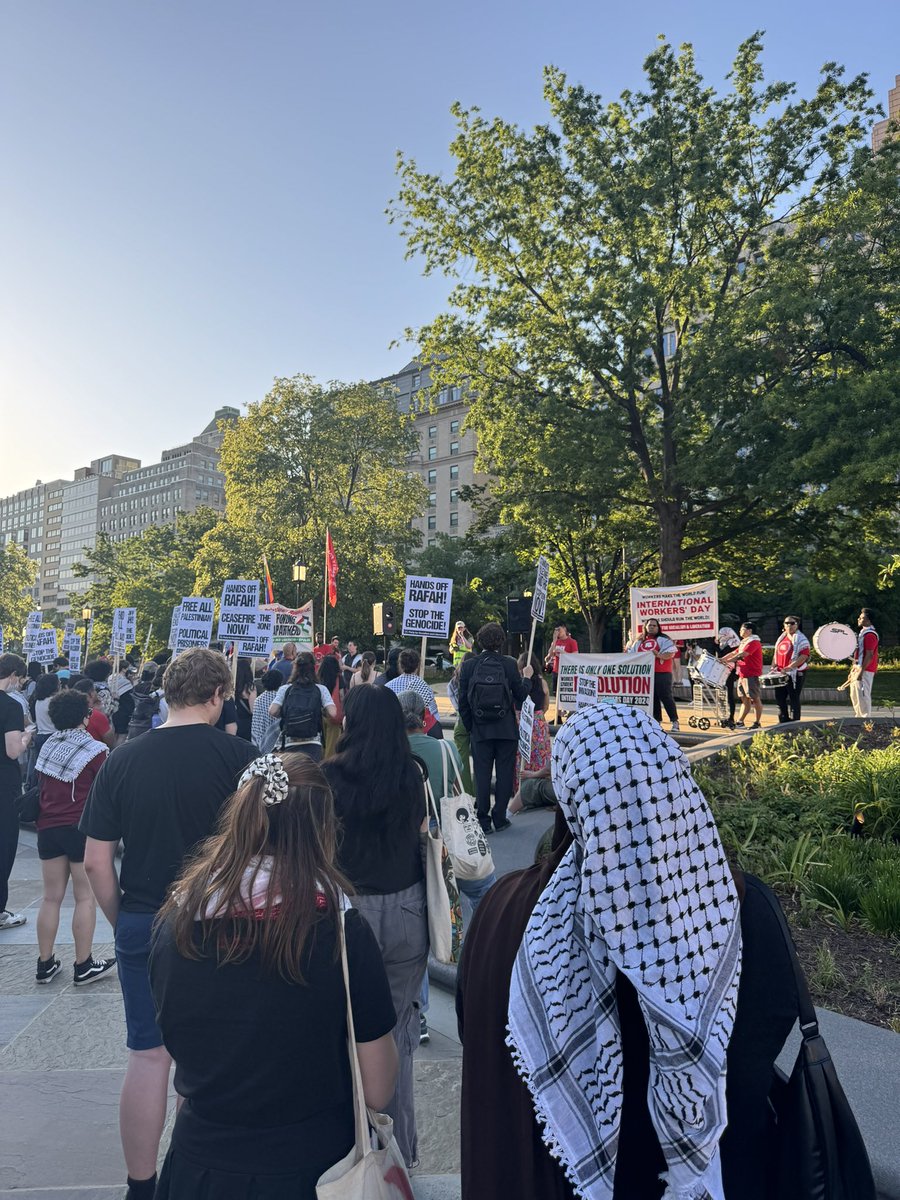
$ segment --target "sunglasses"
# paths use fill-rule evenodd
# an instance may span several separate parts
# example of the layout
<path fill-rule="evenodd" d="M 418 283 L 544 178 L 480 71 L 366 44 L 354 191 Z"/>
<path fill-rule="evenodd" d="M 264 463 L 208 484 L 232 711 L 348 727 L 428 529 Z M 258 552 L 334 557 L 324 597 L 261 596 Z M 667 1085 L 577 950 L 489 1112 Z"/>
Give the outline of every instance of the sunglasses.
<path fill-rule="evenodd" d="M 786 628 L 787 627 L 796 626 L 797 622 L 791 621 L 784 623 Z"/>

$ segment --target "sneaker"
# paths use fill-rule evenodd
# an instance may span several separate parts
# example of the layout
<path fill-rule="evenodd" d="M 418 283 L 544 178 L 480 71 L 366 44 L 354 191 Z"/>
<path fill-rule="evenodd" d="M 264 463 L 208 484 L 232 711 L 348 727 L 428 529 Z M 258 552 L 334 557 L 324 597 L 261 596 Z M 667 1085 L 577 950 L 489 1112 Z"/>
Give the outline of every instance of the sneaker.
<path fill-rule="evenodd" d="M 38 963 L 35 978 L 36 984 L 48 984 L 61 969 L 61 964 L 59 959 L 52 957 L 47 960 L 38 959 Z"/>
<path fill-rule="evenodd" d="M 761 728 L 761 723 L 757 721 L 750 725 L 749 728 L 751 730 L 757 730 Z"/>
<path fill-rule="evenodd" d="M 13 928 L 25 924 L 27 920 L 26 914 L 20 913 L 15 913 L 7 909 L 5 909 L 0 912 L 0 930 Z"/>
<path fill-rule="evenodd" d="M 483 834 L 488 835 L 493 831 L 493 827 L 489 819 L 486 821 L 481 821 L 480 826 Z"/>
<path fill-rule="evenodd" d="M 420 1035 L 419 1040 L 420 1044 L 427 1044 L 430 1040 L 430 1034 L 428 1029 L 426 1016 L 424 1013 L 420 1013 Z"/>
<path fill-rule="evenodd" d="M 501 832 L 511 827 L 511 822 L 509 819 L 505 819 L 500 822 L 495 824 L 493 830 L 489 830 L 486 832 Z"/>
<path fill-rule="evenodd" d="M 114 968 L 116 964 L 115 957 L 108 959 L 96 959 L 92 958 L 81 964 L 75 964 L 74 971 L 74 986 L 81 986 L 91 983 L 100 978 Z"/>
<path fill-rule="evenodd" d="M 742 729 L 746 728 L 744 721 L 738 721 L 734 723 L 733 728 Z"/>
<path fill-rule="evenodd" d="M 680 732 L 680 725 L 678 721 L 674 721 L 671 725 L 671 732 Z"/>

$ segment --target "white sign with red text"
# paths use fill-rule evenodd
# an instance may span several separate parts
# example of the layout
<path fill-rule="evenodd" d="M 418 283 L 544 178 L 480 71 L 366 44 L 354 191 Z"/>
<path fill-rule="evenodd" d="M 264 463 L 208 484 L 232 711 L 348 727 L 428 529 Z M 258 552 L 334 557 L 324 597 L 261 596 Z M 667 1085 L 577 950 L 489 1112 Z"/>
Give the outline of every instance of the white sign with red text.
<path fill-rule="evenodd" d="M 674 639 L 714 637 L 718 630 L 718 592 L 716 579 L 697 584 L 672 587 L 630 588 L 631 629 L 634 636 L 640 635 L 647 620 L 654 618 L 658 620 L 663 633 Z"/>
<path fill-rule="evenodd" d="M 604 654 L 565 654 L 560 654 L 557 699 L 558 710 L 571 711 L 597 703 L 614 703 L 636 708 L 653 715 L 654 658 L 652 653 Z"/>

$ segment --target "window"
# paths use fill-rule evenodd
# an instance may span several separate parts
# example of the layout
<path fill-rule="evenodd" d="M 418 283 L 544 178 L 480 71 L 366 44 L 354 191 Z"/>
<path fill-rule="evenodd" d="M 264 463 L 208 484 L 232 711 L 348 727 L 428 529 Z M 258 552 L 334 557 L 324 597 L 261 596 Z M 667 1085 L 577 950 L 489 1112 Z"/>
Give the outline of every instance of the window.
<path fill-rule="evenodd" d="M 457 527 L 459 523 L 459 514 L 456 510 L 450 513 L 449 519 L 449 523 L 451 527 Z"/>
<path fill-rule="evenodd" d="M 417 372 L 413 375 L 412 382 L 412 389 L 417 390 L 421 385 L 421 374 Z"/>
<path fill-rule="evenodd" d="M 429 507 L 435 508 L 437 505 L 437 492 L 429 492 L 428 503 Z"/>
<path fill-rule="evenodd" d="M 429 547 L 436 545 L 436 538 L 431 537 L 433 538 L 428 538 L 427 543 Z"/>
<path fill-rule="evenodd" d="M 428 461 L 434 461 L 437 456 L 437 446 L 429 446 L 427 454 Z"/>
<path fill-rule="evenodd" d="M 459 500 L 459 488 L 450 488 L 450 505 L 457 504 Z"/>
<path fill-rule="evenodd" d="M 458 433 L 460 424 L 459 420 L 453 420 L 450 424 L 450 430 L 451 434 Z"/>
<path fill-rule="evenodd" d="M 666 359 L 674 356 L 677 344 L 676 335 L 674 331 L 668 331 L 663 334 L 663 352 Z"/>
<path fill-rule="evenodd" d="M 452 464 L 450 467 L 450 479 L 455 480 L 459 478 L 459 468 L 458 464 Z"/>
<path fill-rule="evenodd" d="M 459 441 L 451 441 L 450 446 L 450 455 L 457 455 L 459 452 Z"/>
<path fill-rule="evenodd" d="M 437 471 L 434 469 L 430 469 L 427 474 L 427 480 L 428 484 L 435 484 L 437 480 Z"/>
<path fill-rule="evenodd" d="M 427 519 L 427 526 L 429 530 L 436 530 L 436 515 L 429 515 Z"/>
<path fill-rule="evenodd" d="M 428 427 L 428 435 L 429 439 L 433 439 L 437 437 L 437 425 L 433 425 Z"/>

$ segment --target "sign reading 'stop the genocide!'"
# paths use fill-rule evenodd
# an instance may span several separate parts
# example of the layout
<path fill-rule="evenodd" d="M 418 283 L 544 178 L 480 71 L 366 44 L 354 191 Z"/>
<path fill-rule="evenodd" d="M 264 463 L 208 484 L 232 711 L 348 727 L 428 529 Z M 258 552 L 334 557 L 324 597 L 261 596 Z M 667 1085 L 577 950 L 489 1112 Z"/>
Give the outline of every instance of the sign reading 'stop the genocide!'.
<path fill-rule="evenodd" d="M 453 581 L 448 578 L 435 578 L 412 575 L 406 577 L 404 610 L 402 636 L 446 638 L 449 632 L 450 611 Z"/>

